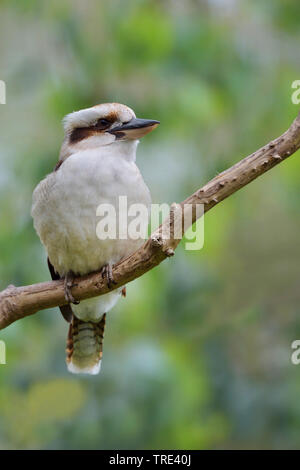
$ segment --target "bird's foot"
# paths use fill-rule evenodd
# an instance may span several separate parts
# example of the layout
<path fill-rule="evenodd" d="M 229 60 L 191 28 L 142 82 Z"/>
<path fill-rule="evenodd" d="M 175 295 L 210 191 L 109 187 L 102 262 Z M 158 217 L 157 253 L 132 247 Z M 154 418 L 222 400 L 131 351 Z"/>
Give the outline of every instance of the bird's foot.
<path fill-rule="evenodd" d="M 121 293 L 122 297 L 126 297 L 126 287 L 127 286 L 123 287 Z"/>
<path fill-rule="evenodd" d="M 74 275 L 72 272 L 68 272 L 65 277 L 64 280 L 64 290 L 65 298 L 69 304 L 70 303 L 77 305 L 80 303 L 79 301 L 75 300 L 71 292 L 72 286 L 73 288 L 75 286 L 74 281 Z"/>
<path fill-rule="evenodd" d="M 108 287 L 111 288 L 116 282 L 113 277 L 112 269 L 112 265 L 108 263 L 103 266 L 101 272 L 102 278 L 105 278 L 107 282 Z"/>

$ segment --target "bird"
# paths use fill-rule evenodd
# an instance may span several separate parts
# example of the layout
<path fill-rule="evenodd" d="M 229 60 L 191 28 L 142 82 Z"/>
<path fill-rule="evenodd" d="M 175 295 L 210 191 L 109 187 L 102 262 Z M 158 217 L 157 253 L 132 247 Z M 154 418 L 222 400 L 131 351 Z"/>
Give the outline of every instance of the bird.
<path fill-rule="evenodd" d="M 126 292 L 124 286 L 110 291 L 103 295 L 78 302 L 73 296 L 74 277 L 97 271 L 106 279 L 109 287 L 113 286 L 112 266 L 135 251 L 143 244 L 146 233 L 140 233 L 138 237 L 119 236 L 106 238 L 99 233 L 97 208 L 109 204 L 115 209 L 119 235 L 124 223 L 123 210 L 118 203 L 120 197 L 126 197 L 128 207 L 133 204 L 143 204 L 147 209 L 142 218 L 143 225 L 146 232 L 151 206 L 151 197 L 150 192 L 136 164 L 136 152 L 139 139 L 155 129 L 161 123 L 156 120 L 137 118 L 133 110 L 127 106 L 119 103 L 104 103 L 67 114 L 63 119 L 64 137 L 57 163 L 53 171 L 42 180 L 33 191 L 31 212 L 34 227 L 46 251 L 48 264 L 52 279 L 64 279 L 64 288 L 66 304 L 60 307 L 62 315 L 69 324 L 66 353 L 67 368 L 71 373 L 98 374 L 101 366 L 106 315 Z"/>

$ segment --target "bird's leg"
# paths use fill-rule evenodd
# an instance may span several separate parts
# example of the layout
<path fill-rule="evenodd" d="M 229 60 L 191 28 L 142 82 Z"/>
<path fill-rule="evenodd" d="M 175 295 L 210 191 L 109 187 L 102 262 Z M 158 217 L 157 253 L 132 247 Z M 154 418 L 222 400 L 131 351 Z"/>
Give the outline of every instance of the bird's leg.
<path fill-rule="evenodd" d="M 70 303 L 71 303 L 76 305 L 80 303 L 79 301 L 75 300 L 71 292 L 72 287 L 74 287 L 74 273 L 70 271 L 70 272 L 67 273 L 64 279 L 64 290 L 65 298 L 69 304 Z"/>
<path fill-rule="evenodd" d="M 126 297 L 126 287 L 127 286 L 123 287 L 121 293 L 122 297 Z"/>
<path fill-rule="evenodd" d="M 107 282 L 108 287 L 111 288 L 116 282 L 113 277 L 112 268 L 112 266 L 109 262 L 102 267 L 101 272 L 102 278 L 105 278 Z"/>

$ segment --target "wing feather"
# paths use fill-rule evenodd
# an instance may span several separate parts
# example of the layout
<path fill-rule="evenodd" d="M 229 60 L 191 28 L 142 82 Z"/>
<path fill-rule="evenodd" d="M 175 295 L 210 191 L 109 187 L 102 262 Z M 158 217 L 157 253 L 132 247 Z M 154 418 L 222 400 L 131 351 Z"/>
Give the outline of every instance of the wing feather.
<path fill-rule="evenodd" d="M 69 323 L 72 321 L 73 313 L 72 309 L 70 305 L 65 305 L 59 307 L 63 317 Z M 57 272 L 55 270 L 48 257 L 47 260 L 48 266 L 51 276 L 52 280 L 57 280 L 61 279 L 61 278 Z"/>

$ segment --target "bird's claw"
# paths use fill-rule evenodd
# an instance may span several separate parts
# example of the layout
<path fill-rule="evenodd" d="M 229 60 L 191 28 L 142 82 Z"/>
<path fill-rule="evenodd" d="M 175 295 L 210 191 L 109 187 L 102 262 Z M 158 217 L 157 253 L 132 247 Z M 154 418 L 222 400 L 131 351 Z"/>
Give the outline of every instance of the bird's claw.
<path fill-rule="evenodd" d="M 112 269 L 112 265 L 108 263 L 109 264 L 104 265 L 101 271 L 102 278 L 105 278 L 107 282 L 108 287 L 111 288 L 116 282 L 113 277 Z"/>
<path fill-rule="evenodd" d="M 71 292 L 72 287 L 74 287 L 74 277 L 73 273 L 69 273 L 65 276 L 64 283 L 64 290 L 65 298 L 68 303 L 71 303 L 77 305 L 80 303 L 79 301 L 75 300 Z"/>

